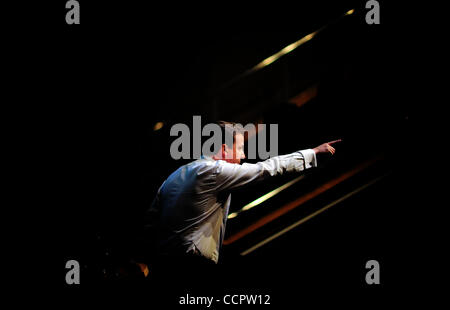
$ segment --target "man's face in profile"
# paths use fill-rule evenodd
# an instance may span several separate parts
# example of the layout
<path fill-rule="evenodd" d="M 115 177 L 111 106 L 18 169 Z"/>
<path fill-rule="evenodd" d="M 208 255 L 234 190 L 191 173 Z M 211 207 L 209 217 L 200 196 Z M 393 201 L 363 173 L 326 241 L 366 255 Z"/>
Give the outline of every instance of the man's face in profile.
<path fill-rule="evenodd" d="M 233 144 L 233 148 L 229 148 L 226 144 L 225 147 L 225 156 L 224 160 L 230 163 L 240 164 L 241 160 L 241 159 L 245 159 L 244 146 L 244 138 L 243 134 L 235 134 L 235 139 Z"/>

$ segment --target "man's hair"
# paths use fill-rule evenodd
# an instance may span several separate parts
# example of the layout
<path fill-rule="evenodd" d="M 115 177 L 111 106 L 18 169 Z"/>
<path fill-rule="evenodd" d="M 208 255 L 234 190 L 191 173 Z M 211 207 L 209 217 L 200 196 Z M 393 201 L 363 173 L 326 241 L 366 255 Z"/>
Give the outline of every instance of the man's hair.
<path fill-rule="evenodd" d="M 236 134 L 240 134 L 244 135 L 244 129 L 242 125 L 238 123 L 225 121 L 219 121 L 216 123 L 220 126 L 222 133 L 222 142 L 226 144 L 227 144 L 227 146 L 231 148 L 234 146 L 227 143 L 227 142 L 232 139 L 227 139 L 228 136 L 232 135 L 233 139 L 232 140 L 233 145 L 235 143 L 235 138 Z"/>

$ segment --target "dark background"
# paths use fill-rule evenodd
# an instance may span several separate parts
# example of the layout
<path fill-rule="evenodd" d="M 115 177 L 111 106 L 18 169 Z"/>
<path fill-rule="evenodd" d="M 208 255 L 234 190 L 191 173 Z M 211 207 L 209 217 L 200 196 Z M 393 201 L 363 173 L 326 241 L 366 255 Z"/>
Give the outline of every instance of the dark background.
<path fill-rule="evenodd" d="M 49 18 L 30 29 L 18 63 L 28 72 L 11 77 L 34 85 L 27 91 L 18 92 L 18 99 L 32 94 L 40 100 L 26 112 L 35 116 L 43 133 L 29 132 L 35 138 L 43 137 L 37 148 L 42 159 L 36 181 L 46 188 L 38 192 L 45 202 L 37 208 L 39 215 L 45 214 L 46 222 L 36 220 L 39 231 L 44 231 L 50 249 L 30 241 L 51 264 L 46 270 L 52 286 L 63 287 L 68 294 L 81 291 L 65 285 L 65 261 L 76 258 L 82 266 L 83 286 L 88 292 L 111 283 L 133 285 L 133 278 L 118 274 L 119 268 L 128 268 L 129 259 L 138 258 L 142 251 L 139 236 L 142 217 L 160 185 L 171 172 L 186 162 L 170 159 L 169 147 L 174 138 L 169 135 L 171 125 L 180 122 L 192 125 L 192 115 L 202 115 L 202 124 L 222 119 L 244 123 L 279 123 L 279 154 L 317 146 L 326 141 L 342 138 L 335 157 L 325 160 L 300 183 L 273 200 L 259 211 L 255 209 L 227 224 L 228 237 L 258 218 L 376 155 L 380 158 L 377 164 L 311 201 L 300 211 L 292 212 L 230 246 L 224 246 L 220 265 L 231 277 L 210 286 L 216 294 L 231 288 L 241 293 L 258 291 L 276 296 L 274 303 L 292 302 L 301 291 L 354 292 L 373 299 L 394 292 L 397 287 L 412 285 L 411 266 L 420 266 L 421 248 L 412 218 L 416 212 L 411 173 L 413 158 L 397 150 L 411 147 L 412 154 L 418 155 L 412 144 L 411 106 L 405 95 L 405 80 L 412 70 L 404 63 L 404 46 L 411 43 L 404 25 L 398 19 L 402 11 L 381 0 L 381 25 L 365 24 L 365 1 L 302 2 L 246 3 L 125 3 L 79 1 L 81 5 L 81 25 L 66 25 L 64 4 L 59 8 L 45 4 Z M 380 181 L 245 257 L 239 255 L 240 251 L 372 180 L 384 175 Z M 329 25 L 309 42 L 257 73 L 239 78 L 241 74 L 289 44 L 325 25 Z M 291 179 L 282 177 L 235 193 L 231 207 L 233 211 Z M 379 260 L 381 267 L 381 285 L 376 287 L 365 284 L 365 263 L 371 259 Z M 315 84 L 318 95 L 299 108 L 288 101 Z M 154 131 L 155 122 L 165 123 L 160 130 Z M 341 18 L 349 9 L 355 9 L 355 14 Z"/>

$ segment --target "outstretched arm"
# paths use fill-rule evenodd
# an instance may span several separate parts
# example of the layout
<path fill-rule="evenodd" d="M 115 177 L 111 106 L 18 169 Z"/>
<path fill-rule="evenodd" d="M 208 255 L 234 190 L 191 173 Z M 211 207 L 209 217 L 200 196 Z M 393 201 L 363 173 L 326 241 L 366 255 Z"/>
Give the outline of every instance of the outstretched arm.
<path fill-rule="evenodd" d="M 330 142 L 324 143 L 313 149 L 309 149 L 300 151 L 285 155 L 277 156 L 255 164 L 251 164 L 245 163 L 241 165 L 228 163 L 220 160 L 216 176 L 217 184 L 221 191 L 240 187 L 263 179 L 270 176 L 281 175 L 287 172 L 300 172 L 312 167 L 317 167 L 316 155 L 328 153 L 334 154 L 336 149 L 330 145 L 332 145 L 341 141 L 342 140 L 336 140 Z"/>

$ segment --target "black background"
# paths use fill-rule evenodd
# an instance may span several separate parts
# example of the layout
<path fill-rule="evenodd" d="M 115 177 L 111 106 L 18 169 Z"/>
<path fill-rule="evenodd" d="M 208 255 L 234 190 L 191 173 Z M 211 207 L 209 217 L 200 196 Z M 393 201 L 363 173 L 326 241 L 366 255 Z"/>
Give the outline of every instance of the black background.
<path fill-rule="evenodd" d="M 20 259 L 44 262 L 37 272 L 53 293 L 63 291 L 66 299 L 84 301 L 83 297 L 112 301 L 114 292 L 151 306 L 154 300 L 176 306 L 177 295 L 167 291 L 167 300 L 135 283 L 105 282 L 96 272 L 108 264 L 118 264 L 136 251 L 135 236 L 140 219 L 162 181 L 181 164 L 169 158 L 169 124 L 180 122 L 192 123 L 192 115 L 202 115 L 204 124 L 215 119 L 241 117 L 240 110 L 280 125 L 280 154 L 311 147 L 336 138 L 344 139 L 335 161 L 328 166 L 329 171 L 380 153 L 384 155 L 380 170 L 390 172 L 389 176 L 364 192 L 333 208 L 243 259 L 224 247 L 223 267 L 231 276 L 225 281 L 212 284 L 209 291 L 215 294 L 260 292 L 273 295 L 272 306 L 297 303 L 304 297 L 335 295 L 350 302 L 357 295 L 372 301 L 398 296 L 400 290 L 420 287 L 418 279 L 426 274 L 423 256 L 432 246 L 424 246 L 417 215 L 418 198 L 411 167 L 419 168 L 414 156 L 422 157 L 412 139 L 413 116 L 408 95 L 414 94 L 406 81 L 414 71 L 405 60 L 405 48 L 412 43 L 408 29 L 401 20 L 405 10 L 381 1 L 381 25 L 367 25 L 364 19 L 365 1 L 319 1 L 314 4 L 292 3 L 157 3 L 81 1 L 81 25 L 66 25 L 64 2 L 35 6 L 45 10 L 44 20 L 28 10 L 10 25 L 11 48 L 10 63 L 17 68 L 10 75 L 19 112 L 17 131 L 24 131 L 27 152 L 22 161 L 31 174 L 29 181 L 33 185 L 31 212 L 27 212 L 17 234 L 24 235 L 24 242 L 16 246 L 25 252 Z M 259 107 L 254 102 L 245 107 L 228 102 L 213 109 L 212 99 L 221 86 L 288 44 L 334 20 L 351 8 L 357 8 L 353 21 L 323 33 L 286 61 L 305 71 L 291 70 L 304 85 L 319 80 L 321 87 L 317 100 L 297 110 L 285 101 L 258 114 L 251 114 Z M 85 275 L 79 288 L 64 283 L 67 259 L 79 259 Z M 381 264 L 381 286 L 368 286 L 365 282 L 365 261 L 376 258 Z M 248 90 L 237 89 L 234 96 L 262 96 L 251 85 Z M 268 84 L 279 79 L 275 70 L 260 79 Z M 261 193 L 261 189 L 251 188 L 248 193 L 238 193 L 237 199 Z M 166 122 L 161 131 L 152 132 L 156 121 Z M 27 282 L 33 291 L 44 286 Z M 356 181 L 342 192 L 362 184 Z M 398 150 L 411 147 L 412 155 Z M 340 196 L 338 189 L 329 199 Z M 322 296 L 317 302 L 330 301 Z M 107 251 L 113 258 L 104 257 Z M 19 284 L 25 276 L 18 276 Z"/>

